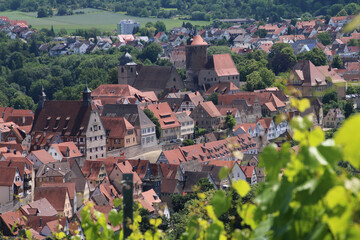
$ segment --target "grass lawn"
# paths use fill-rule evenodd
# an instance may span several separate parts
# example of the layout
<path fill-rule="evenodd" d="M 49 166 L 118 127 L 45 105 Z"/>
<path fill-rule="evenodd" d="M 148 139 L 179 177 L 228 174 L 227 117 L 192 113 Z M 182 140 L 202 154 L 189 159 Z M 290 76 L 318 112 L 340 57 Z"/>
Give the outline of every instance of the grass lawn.
<path fill-rule="evenodd" d="M 0 12 L 0 16 L 6 16 L 10 18 L 10 20 L 25 20 L 36 29 L 46 28 L 50 29 L 52 25 L 55 31 L 58 31 L 62 28 L 66 29 L 69 33 L 77 29 L 82 29 L 97 28 L 103 31 L 112 31 L 116 29 L 116 25 L 120 20 L 127 19 L 131 19 L 140 22 L 141 26 L 142 26 L 147 22 L 163 21 L 165 23 L 168 30 L 173 28 L 181 26 L 184 20 L 174 19 L 145 18 L 135 17 L 119 13 L 115 13 L 101 10 L 93 9 L 78 9 L 73 11 L 76 12 L 82 11 L 86 14 L 76 14 L 68 16 L 55 16 L 48 18 L 37 18 L 37 12 L 28 12 L 12 11 Z M 211 22 L 203 21 L 188 21 L 195 25 L 199 25 L 201 26 L 209 24 Z"/>

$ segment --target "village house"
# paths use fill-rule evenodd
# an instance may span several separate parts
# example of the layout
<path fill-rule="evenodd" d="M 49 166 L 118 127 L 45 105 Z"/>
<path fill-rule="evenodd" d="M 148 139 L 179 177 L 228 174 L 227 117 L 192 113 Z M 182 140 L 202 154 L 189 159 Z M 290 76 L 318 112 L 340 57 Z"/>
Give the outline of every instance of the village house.
<path fill-rule="evenodd" d="M 101 108 L 106 104 L 138 104 L 142 103 L 145 104 L 149 104 L 154 103 L 158 101 L 158 99 L 156 95 L 153 91 L 145 92 L 140 91 L 133 87 L 127 84 L 102 84 L 91 93 L 91 98 L 92 96 L 93 101 L 97 106 L 99 101 L 101 102 Z"/>
<path fill-rule="evenodd" d="M 115 188 L 118 192 L 122 192 L 122 186 L 123 174 L 132 173 L 133 175 L 133 192 L 134 196 L 137 196 L 141 194 L 142 190 L 142 186 L 143 182 L 142 181 L 137 173 L 133 171 L 133 166 L 128 162 L 130 161 L 123 161 L 118 163 L 117 163 L 109 174 L 109 179 L 111 183 Z"/>
<path fill-rule="evenodd" d="M 230 54 L 216 54 L 208 58 L 205 68 L 199 71 L 198 80 L 198 84 L 201 86 L 211 86 L 219 82 L 232 82 L 235 86 L 240 87 L 240 76 Z"/>
<path fill-rule="evenodd" d="M 327 114 L 325 115 L 324 120 L 324 127 L 327 128 L 335 128 L 339 127 L 341 123 L 345 120 L 345 118 L 341 110 L 342 109 L 337 108 L 335 109 L 331 108 L 333 109 L 329 109 Z"/>
<path fill-rule="evenodd" d="M 35 169 L 39 169 L 43 164 L 47 164 L 50 163 L 59 161 L 55 159 L 46 151 L 46 150 L 42 149 L 41 150 L 37 150 L 30 152 L 30 154 L 26 157 L 33 162 L 34 166 Z"/>
<path fill-rule="evenodd" d="M 58 211 L 58 215 L 61 217 L 65 216 L 66 217 L 72 217 L 73 213 L 71 202 L 69 195 L 68 188 L 66 187 L 40 187 L 35 189 L 35 195 L 34 199 L 37 200 L 44 198 L 46 198 L 54 208 Z"/>
<path fill-rule="evenodd" d="M 322 97 L 324 91 L 332 87 L 334 87 L 336 90 L 340 99 L 344 99 L 345 97 L 346 81 L 341 78 L 330 66 L 315 66 L 311 61 L 307 60 L 300 60 L 292 69 L 294 76 L 288 84 L 288 85 L 293 87 L 300 91 L 303 97 L 311 97 L 315 96 Z"/>
<path fill-rule="evenodd" d="M 106 139 L 105 130 L 101 120 L 100 114 L 97 110 L 93 110 L 91 104 L 91 92 L 87 86 L 83 92 L 83 101 L 46 101 L 46 95 L 43 93 L 40 99 L 35 115 L 35 120 L 31 132 L 32 141 L 31 146 L 32 151 L 45 148 L 39 144 L 41 144 L 40 140 L 45 141 L 48 145 L 53 139 L 55 133 L 58 134 L 63 142 L 74 142 L 82 154 L 88 159 L 94 160 L 100 157 L 106 157 Z"/>
<path fill-rule="evenodd" d="M 140 144 L 144 148 L 150 148 L 156 146 L 157 142 L 155 128 L 155 124 L 150 120 L 139 106 L 135 104 L 117 105 L 119 104 L 106 104 L 102 112 L 102 117 L 123 117 L 135 128 L 136 142 Z"/>
<path fill-rule="evenodd" d="M 0 166 L 0 203 L 3 204 L 11 202 L 16 202 L 18 197 L 21 199 L 23 197 L 24 191 L 23 184 L 24 180 L 21 177 L 19 169 L 16 167 Z"/>
<path fill-rule="evenodd" d="M 106 168 L 103 161 L 101 160 L 86 160 L 82 168 L 82 171 L 89 184 L 90 190 L 91 191 L 93 191 L 96 186 L 100 184 L 102 180 L 106 178 L 108 175 Z"/>
<path fill-rule="evenodd" d="M 155 117 L 157 117 L 159 121 L 161 129 L 161 134 L 159 140 L 162 141 L 169 141 L 179 139 L 181 134 L 180 130 L 181 126 L 175 115 L 172 111 L 168 103 L 164 102 L 165 103 L 160 103 L 147 106 L 146 108 L 153 112 Z"/>
<path fill-rule="evenodd" d="M 81 153 L 77 147 L 74 142 L 61 142 L 63 143 L 53 144 L 49 147 L 48 152 L 54 159 L 60 162 L 63 161 L 67 161 L 71 159 L 74 160 L 80 160 L 81 157 L 82 159 L 83 154 Z"/>
<path fill-rule="evenodd" d="M 180 136 L 180 138 L 185 140 L 194 138 L 193 137 L 194 131 L 194 120 L 185 112 L 177 112 L 179 113 L 175 113 L 175 115 L 181 126 L 180 131 L 181 131 Z"/>
<path fill-rule="evenodd" d="M 281 134 L 277 133 L 277 129 L 274 122 L 272 118 L 260 118 L 259 120 L 258 118 L 256 125 L 259 129 L 259 136 L 267 137 L 266 138 L 267 140 L 271 140 L 274 139 L 280 135 Z"/>
<path fill-rule="evenodd" d="M 193 111 L 194 108 L 200 103 L 204 101 L 204 100 L 200 92 L 196 91 L 197 92 L 181 92 L 171 93 L 167 94 L 165 98 L 161 101 L 166 102 L 168 102 L 170 106 L 174 112 Z"/>
<path fill-rule="evenodd" d="M 210 131 L 214 129 L 219 129 L 222 123 L 221 122 L 221 114 L 214 104 L 210 101 L 206 101 L 208 102 L 203 102 L 199 104 L 198 105 L 191 113 L 190 116 L 195 121 L 197 126 L 201 128 L 204 128 Z"/>
<path fill-rule="evenodd" d="M 215 84 L 208 89 L 206 90 L 205 97 L 207 97 L 211 95 L 212 94 L 218 94 L 225 95 L 229 94 L 230 95 L 240 91 L 240 89 L 231 82 L 220 82 Z"/>
<path fill-rule="evenodd" d="M 106 132 L 106 136 L 107 150 L 110 151 L 114 149 L 124 148 L 136 145 L 138 144 L 137 139 L 135 127 L 130 124 L 126 118 L 122 117 L 102 117 L 103 124 Z"/>
<path fill-rule="evenodd" d="M 118 66 L 118 84 L 127 84 L 141 91 L 153 91 L 158 94 L 165 89 L 174 89 L 181 90 L 185 88 L 184 83 L 177 71 L 175 67 L 169 66 L 145 66 L 134 63 L 132 58 L 130 54 L 126 53 L 120 60 L 120 64 Z"/>

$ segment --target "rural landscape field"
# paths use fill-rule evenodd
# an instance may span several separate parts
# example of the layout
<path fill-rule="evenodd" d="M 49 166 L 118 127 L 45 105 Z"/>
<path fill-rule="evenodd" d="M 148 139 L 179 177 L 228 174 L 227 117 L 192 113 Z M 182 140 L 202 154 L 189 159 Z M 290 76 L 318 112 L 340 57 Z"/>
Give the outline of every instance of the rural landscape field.
<path fill-rule="evenodd" d="M 44 18 L 37 18 L 37 12 L 8 11 L 0 12 L 0 16 L 6 16 L 13 20 L 26 20 L 33 28 L 38 29 L 45 28 L 50 29 L 52 25 L 56 32 L 63 28 L 70 32 L 71 32 L 77 29 L 83 29 L 96 28 L 102 31 L 112 31 L 116 29 L 116 24 L 121 20 L 128 19 L 132 19 L 140 23 L 163 21 L 166 25 L 167 29 L 172 29 L 170 28 L 181 26 L 184 20 L 176 19 L 147 18 L 128 16 L 124 14 L 95 9 L 87 8 L 85 9 L 79 9 L 74 11 L 74 13 L 79 12 L 83 12 L 86 14 L 77 14 L 65 16 L 56 16 Z M 211 22 L 205 21 L 191 21 L 185 20 L 186 22 L 190 22 L 194 25 L 198 25 L 200 26 L 207 25 Z"/>

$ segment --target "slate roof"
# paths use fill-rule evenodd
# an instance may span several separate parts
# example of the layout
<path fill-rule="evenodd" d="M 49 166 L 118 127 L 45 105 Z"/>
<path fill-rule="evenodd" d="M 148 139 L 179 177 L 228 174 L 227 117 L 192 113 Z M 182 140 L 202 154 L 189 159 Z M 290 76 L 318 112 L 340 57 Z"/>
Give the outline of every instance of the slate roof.
<path fill-rule="evenodd" d="M 142 128 L 146 128 L 155 127 L 155 125 L 146 115 L 141 109 L 138 105 L 132 104 L 121 105 L 115 104 L 106 104 L 102 112 L 102 116 L 109 117 L 125 117 L 129 122 L 131 124 L 135 127 Z"/>
<path fill-rule="evenodd" d="M 91 106 L 84 106 L 82 101 L 44 101 L 44 107 L 40 110 L 36 110 L 34 122 L 31 133 L 47 131 L 52 132 L 58 132 L 62 136 L 76 136 L 85 134 L 89 119 L 91 111 L 92 111 Z"/>
<path fill-rule="evenodd" d="M 136 88 L 141 90 L 152 89 L 161 89 L 161 90 L 165 89 L 169 80 L 170 80 L 171 74 L 178 74 L 176 68 L 171 66 L 142 66 L 139 71 L 135 81 L 133 85 Z"/>

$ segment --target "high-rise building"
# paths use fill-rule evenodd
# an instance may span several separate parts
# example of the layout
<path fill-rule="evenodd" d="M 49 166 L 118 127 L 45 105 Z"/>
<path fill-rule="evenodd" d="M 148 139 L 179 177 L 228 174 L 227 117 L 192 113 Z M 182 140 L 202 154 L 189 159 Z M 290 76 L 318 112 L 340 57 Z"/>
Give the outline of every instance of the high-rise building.
<path fill-rule="evenodd" d="M 118 34 L 133 34 L 133 31 L 135 27 L 141 28 L 140 27 L 140 23 L 136 22 L 132 20 L 121 20 L 117 25 L 117 30 Z"/>

